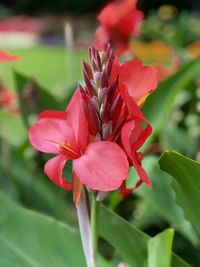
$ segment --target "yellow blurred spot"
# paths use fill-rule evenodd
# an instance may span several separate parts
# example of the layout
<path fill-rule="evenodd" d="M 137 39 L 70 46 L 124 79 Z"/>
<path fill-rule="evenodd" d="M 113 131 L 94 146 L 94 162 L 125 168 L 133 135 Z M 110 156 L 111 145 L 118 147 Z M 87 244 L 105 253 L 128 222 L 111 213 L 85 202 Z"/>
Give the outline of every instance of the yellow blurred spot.
<path fill-rule="evenodd" d="M 163 5 L 159 7 L 158 12 L 158 16 L 159 16 L 161 20 L 170 20 L 174 18 L 175 16 L 176 18 L 177 12 L 177 8 L 175 6 L 169 5 Z"/>
<path fill-rule="evenodd" d="M 196 41 L 191 44 L 187 47 L 187 50 L 190 56 L 193 58 L 200 56 L 200 39 Z"/>
<path fill-rule="evenodd" d="M 137 101 L 137 104 L 140 108 L 146 100 L 150 93 L 147 93 L 147 94 L 143 96 Z"/>
<path fill-rule="evenodd" d="M 165 44 L 165 43 L 158 40 L 157 40 L 147 43 L 139 41 L 134 41 L 131 45 L 131 50 L 136 58 L 138 58 L 146 62 L 161 62 L 170 61 L 173 54 L 173 53 L 172 49 Z"/>

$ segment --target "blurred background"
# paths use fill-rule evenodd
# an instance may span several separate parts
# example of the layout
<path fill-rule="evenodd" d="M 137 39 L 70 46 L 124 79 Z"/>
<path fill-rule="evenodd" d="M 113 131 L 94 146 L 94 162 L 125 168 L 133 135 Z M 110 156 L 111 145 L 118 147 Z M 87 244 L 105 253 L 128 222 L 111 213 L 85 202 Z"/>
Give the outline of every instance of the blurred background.
<path fill-rule="evenodd" d="M 0 188 L 5 194 L 21 205 L 53 217 L 72 226 L 77 226 L 76 217 L 71 194 L 60 189 L 50 183 L 43 173 L 43 168 L 46 157 L 32 149 L 28 142 L 27 134 L 28 128 L 36 118 L 39 111 L 46 109 L 64 109 L 77 85 L 77 81 L 83 81 L 81 69 L 83 59 L 88 60 L 87 49 L 93 40 L 95 30 L 99 24 L 96 18 L 98 13 L 108 2 L 100 0 L 56 0 L 41 1 L 37 0 L 0 0 L 0 50 L 5 50 L 21 58 L 13 62 L 0 63 Z M 152 97 L 156 103 L 151 110 L 151 102 L 147 102 L 143 108 L 145 114 L 155 128 L 155 133 L 144 149 L 145 156 L 144 165 L 151 179 L 154 190 L 150 190 L 144 186 L 128 197 L 122 199 L 117 192 L 113 193 L 106 199 L 105 204 L 130 222 L 149 235 L 153 236 L 169 226 L 175 228 L 174 251 L 186 260 L 193 266 L 200 266 L 200 256 L 199 236 L 191 223 L 185 217 L 182 207 L 175 202 L 174 191 L 170 184 L 172 178 L 158 168 L 158 158 L 164 150 L 175 150 L 195 160 L 200 161 L 200 64 L 198 60 L 200 53 L 200 0 L 165 1 L 159 0 L 152 1 L 140 0 L 137 6 L 145 15 L 141 26 L 140 35 L 130 39 L 129 46 L 130 50 L 127 58 L 133 57 L 141 59 L 145 64 L 151 64 L 157 69 L 162 93 Z M 101 252 L 104 258 L 115 263 L 122 259 L 105 240 L 101 239 L 100 244 Z M 156 120 L 155 114 L 160 113 L 162 117 Z M 71 166 L 64 171 L 69 175 Z M 133 169 L 129 175 L 135 177 Z"/>

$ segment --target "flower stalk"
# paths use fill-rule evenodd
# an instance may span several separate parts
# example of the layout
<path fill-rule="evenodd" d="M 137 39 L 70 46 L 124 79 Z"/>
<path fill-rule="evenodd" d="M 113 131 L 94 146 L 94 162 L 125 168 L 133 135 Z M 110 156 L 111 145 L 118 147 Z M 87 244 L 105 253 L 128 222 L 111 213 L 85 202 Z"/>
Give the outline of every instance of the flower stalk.
<path fill-rule="evenodd" d="M 98 202 L 96 200 L 96 195 L 93 191 L 91 194 L 91 223 L 92 241 L 93 250 L 94 256 L 94 260 L 96 264 L 96 261 L 98 249 L 98 224 L 97 226 L 98 218 Z M 97 267 L 97 265 L 94 266 Z"/>
<path fill-rule="evenodd" d="M 91 226 L 89 216 L 88 209 L 85 192 L 83 189 L 82 192 L 80 200 L 77 206 L 77 212 L 79 224 L 81 239 L 85 256 L 87 265 L 87 267 L 95 267 L 94 252 L 92 242 L 92 237 Z"/>

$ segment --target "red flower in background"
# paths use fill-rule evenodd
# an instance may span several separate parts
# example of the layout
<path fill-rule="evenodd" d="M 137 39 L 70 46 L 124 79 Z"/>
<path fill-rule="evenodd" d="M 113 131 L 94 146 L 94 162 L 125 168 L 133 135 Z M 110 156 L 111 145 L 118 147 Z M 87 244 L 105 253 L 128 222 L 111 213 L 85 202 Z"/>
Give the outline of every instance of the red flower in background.
<path fill-rule="evenodd" d="M 142 155 L 138 150 L 143 144 L 152 131 L 151 127 L 139 109 L 138 104 L 143 102 L 143 96 L 149 94 L 157 85 L 155 71 L 150 67 L 143 67 L 141 63 L 137 60 L 133 60 L 120 65 L 117 58 L 113 57 L 112 51 L 108 48 L 106 52 L 99 52 L 94 48 L 89 48 L 91 65 L 85 62 L 83 70 L 85 85 L 84 87 L 79 85 L 66 111 L 45 111 L 40 114 L 40 120 L 31 127 L 29 134 L 29 138 L 32 145 L 37 149 L 43 152 L 57 154 L 57 156 L 47 162 L 45 166 L 45 173 L 54 183 L 66 189 L 70 189 L 71 185 L 62 176 L 62 171 L 66 162 L 73 159 L 73 178 L 72 185 L 75 196 L 75 203 L 79 202 L 77 196 L 82 184 L 90 189 L 100 191 L 111 191 L 121 187 L 124 191 L 125 181 L 126 177 L 127 179 L 129 166 L 133 164 L 139 175 L 139 184 L 143 182 L 150 185 L 149 180 L 141 165 Z M 138 75 L 131 75 L 127 74 L 128 69 L 130 74 L 136 73 Z M 142 123 L 146 123 L 144 129 Z"/>
<path fill-rule="evenodd" d="M 16 95 L 12 92 L 2 85 L 0 83 L 0 108 L 6 108 L 12 112 L 13 113 L 18 113 L 19 111 L 16 104 Z"/>
<path fill-rule="evenodd" d="M 19 111 L 16 104 L 16 95 L 8 89 L 1 83 L 0 84 L 0 108 L 4 107 L 9 109 L 10 111 L 14 113 L 18 113 Z M 6 51 L 2 50 L 0 50 L 0 63 L 16 61 L 20 60 L 21 58 L 20 56 L 11 54 Z"/>
<path fill-rule="evenodd" d="M 109 42 L 115 50 L 116 55 L 120 55 L 128 49 L 128 43 L 131 36 L 137 36 L 139 33 L 139 29 L 141 22 L 143 18 L 143 13 L 137 9 L 136 4 L 137 4 L 136 0 L 119 0 L 121 1 L 116 1 L 108 5 L 102 10 L 98 16 L 98 20 L 100 21 L 100 26 L 96 29 L 94 44 L 97 49 L 102 51 L 106 46 Z"/>
<path fill-rule="evenodd" d="M 20 60 L 21 58 L 20 56 L 11 54 L 6 51 L 2 50 L 0 50 L 0 62 L 10 62 Z"/>

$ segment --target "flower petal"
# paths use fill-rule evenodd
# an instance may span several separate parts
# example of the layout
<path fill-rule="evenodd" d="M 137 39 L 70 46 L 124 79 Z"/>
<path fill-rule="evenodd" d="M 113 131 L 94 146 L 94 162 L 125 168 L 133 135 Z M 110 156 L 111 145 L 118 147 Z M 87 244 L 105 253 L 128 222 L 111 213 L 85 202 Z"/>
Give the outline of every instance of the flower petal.
<path fill-rule="evenodd" d="M 140 178 L 139 184 L 140 182 L 140 181 L 145 183 L 146 184 L 151 188 L 151 183 L 146 172 L 143 168 L 141 163 L 142 159 L 141 157 L 141 153 L 137 153 L 137 152 L 132 155 L 131 154 L 131 159 L 132 163 L 138 174 Z"/>
<path fill-rule="evenodd" d="M 126 179 L 128 175 L 129 164 L 126 156 L 122 149 L 115 143 L 107 141 L 102 141 L 98 142 L 90 143 L 86 150 L 84 155 L 77 159 L 73 163 L 73 167 L 75 172 L 78 176 L 81 182 L 89 188 L 93 190 L 106 191 L 111 191 L 116 189 L 120 187 L 122 181 Z"/>
<path fill-rule="evenodd" d="M 157 87 L 157 74 L 156 70 L 152 67 L 148 66 L 143 66 L 141 61 L 137 60 L 130 60 L 132 61 L 127 61 L 121 65 L 119 79 L 121 83 L 127 87 L 129 95 L 137 102 L 142 98 L 145 99 L 146 94 L 147 95 Z"/>
<path fill-rule="evenodd" d="M 129 94 L 129 93 L 126 87 L 121 85 L 120 84 L 120 89 L 121 95 L 124 101 L 131 116 L 131 117 L 141 119 L 139 120 L 145 121 L 145 118 L 143 114 L 134 100 Z"/>
<path fill-rule="evenodd" d="M 84 151 L 85 151 L 88 141 L 88 124 L 85 116 L 82 110 L 81 104 L 83 100 L 82 101 L 81 95 L 79 89 L 77 89 L 72 98 L 68 106 L 66 111 L 67 113 L 67 121 L 69 125 L 73 128 L 75 139 L 77 144 L 79 144 L 79 145 L 83 152 Z"/>
<path fill-rule="evenodd" d="M 64 166 L 65 165 L 67 161 L 66 157 L 62 155 L 59 155 L 47 161 L 45 165 L 44 170 L 45 174 L 49 177 L 52 182 L 61 187 L 67 190 L 70 190 L 71 188 L 71 184 L 67 183 L 66 179 L 62 178 L 62 173 Z"/>
<path fill-rule="evenodd" d="M 124 125 L 121 132 L 121 140 L 124 148 L 128 156 L 136 170 L 142 182 L 146 183 L 151 188 L 151 184 L 145 171 L 142 167 L 142 166 L 141 162 L 143 157 L 141 153 L 140 152 L 136 152 L 144 143 L 152 131 L 150 124 L 149 125 L 148 123 L 146 128 L 141 127 L 141 122 L 138 120 L 131 120 Z"/>
<path fill-rule="evenodd" d="M 135 120 L 132 120 L 128 122 L 123 125 L 121 132 L 121 138 L 122 144 L 125 150 L 125 151 L 128 155 L 128 157 L 131 153 L 131 145 L 130 140 L 131 134 L 135 126 Z"/>
<path fill-rule="evenodd" d="M 47 119 L 42 119 L 37 122 L 30 128 L 29 135 L 29 140 L 33 147 L 40 151 L 47 153 L 59 154 L 60 153 L 58 145 L 64 143 L 64 141 L 66 141 L 71 144 L 72 144 L 74 148 L 76 148 L 75 144 L 76 145 L 74 137 L 73 129 L 68 125 L 66 121 L 58 119 L 51 119 L 45 118 Z"/>
<path fill-rule="evenodd" d="M 152 128 L 150 124 L 146 121 L 141 121 L 137 119 L 133 119 L 135 120 L 132 120 L 123 125 L 121 133 L 121 137 L 122 143 L 124 147 L 126 152 L 130 154 L 131 150 L 137 150 L 143 145 L 147 138 L 151 135 L 152 131 Z M 141 124 L 142 122 L 144 123 L 145 122 L 146 123 L 146 127 L 144 129 Z"/>
<path fill-rule="evenodd" d="M 61 119 L 66 120 L 66 112 L 64 111 L 50 110 L 46 110 L 44 111 L 39 114 L 39 117 L 40 119 L 44 118 L 48 118 Z"/>

